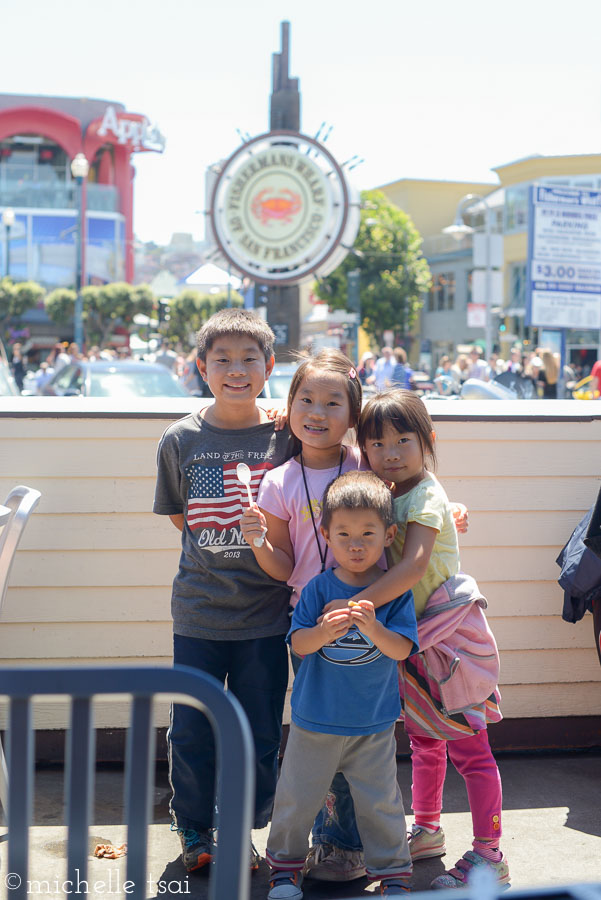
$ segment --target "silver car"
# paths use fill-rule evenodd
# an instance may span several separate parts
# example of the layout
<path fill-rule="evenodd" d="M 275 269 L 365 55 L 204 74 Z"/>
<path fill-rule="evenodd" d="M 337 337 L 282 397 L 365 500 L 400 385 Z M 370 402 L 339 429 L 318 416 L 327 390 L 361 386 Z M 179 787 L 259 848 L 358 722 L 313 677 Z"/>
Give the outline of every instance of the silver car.
<path fill-rule="evenodd" d="M 180 383 L 175 375 L 163 365 L 131 360 L 117 361 L 84 361 L 67 364 L 56 373 L 44 387 L 42 391 L 43 395 L 62 396 L 108 397 L 140 397 L 155 398 L 159 397 L 190 398 L 190 394 Z"/>

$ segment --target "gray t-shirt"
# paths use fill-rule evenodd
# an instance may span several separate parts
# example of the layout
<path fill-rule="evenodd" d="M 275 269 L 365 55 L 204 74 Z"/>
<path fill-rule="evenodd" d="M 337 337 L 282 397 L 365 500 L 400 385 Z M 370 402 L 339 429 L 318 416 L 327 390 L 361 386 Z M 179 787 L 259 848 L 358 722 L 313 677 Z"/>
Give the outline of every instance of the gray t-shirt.
<path fill-rule="evenodd" d="M 290 439 L 288 430 L 275 432 L 273 422 L 238 430 L 221 429 L 209 424 L 196 413 L 174 423 L 163 433 L 158 450 L 158 472 L 153 512 L 164 515 L 184 514 L 184 526 L 179 570 L 173 582 L 172 611 L 175 634 L 212 640 L 243 640 L 285 634 L 289 627 L 288 609 L 290 589 L 264 573 L 242 535 L 239 524 L 243 510 L 248 504 L 246 487 L 237 480 L 236 465 L 243 461 L 250 467 L 252 475 L 251 489 L 256 502 L 260 481 L 266 471 L 284 462 L 290 455 Z"/>

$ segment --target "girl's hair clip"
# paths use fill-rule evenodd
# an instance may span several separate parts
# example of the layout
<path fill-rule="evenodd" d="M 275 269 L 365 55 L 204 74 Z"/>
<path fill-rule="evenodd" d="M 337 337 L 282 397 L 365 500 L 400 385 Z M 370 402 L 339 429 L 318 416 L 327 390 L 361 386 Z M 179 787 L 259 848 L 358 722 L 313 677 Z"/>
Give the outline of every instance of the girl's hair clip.
<path fill-rule="evenodd" d="M 356 371 L 352 366 L 349 370 L 348 375 L 350 379 L 355 379 L 356 377 Z"/>

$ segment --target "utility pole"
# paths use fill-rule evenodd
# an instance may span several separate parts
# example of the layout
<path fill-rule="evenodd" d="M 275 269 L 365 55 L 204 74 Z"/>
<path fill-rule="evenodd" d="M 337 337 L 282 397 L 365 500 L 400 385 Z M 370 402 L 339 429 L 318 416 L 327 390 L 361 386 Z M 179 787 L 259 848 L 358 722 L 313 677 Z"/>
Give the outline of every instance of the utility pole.
<path fill-rule="evenodd" d="M 281 24 L 281 51 L 273 54 L 272 73 L 272 92 L 270 98 L 270 131 L 282 130 L 300 132 L 300 105 L 299 78 L 289 78 L 289 45 L 290 23 L 284 20 Z M 295 285 L 273 286 L 269 285 L 267 301 L 267 320 L 276 333 L 278 342 L 275 349 L 277 359 L 284 360 L 290 357 L 290 352 L 298 350 L 300 341 L 300 316 L 299 287 Z"/>

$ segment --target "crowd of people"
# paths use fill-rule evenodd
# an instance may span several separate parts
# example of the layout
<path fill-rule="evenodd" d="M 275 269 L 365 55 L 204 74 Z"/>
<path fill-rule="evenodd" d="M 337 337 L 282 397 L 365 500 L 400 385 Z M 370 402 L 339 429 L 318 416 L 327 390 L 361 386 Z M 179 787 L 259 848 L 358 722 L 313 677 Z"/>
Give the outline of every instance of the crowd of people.
<path fill-rule="evenodd" d="M 487 383 L 508 372 L 532 382 L 533 391 L 528 395 L 545 399 L 571 398 L 573 389 L 584 376 L 591 374 L 590 397 L 598 396 L 601 391 L 601 360 L 595 363 L 590 372 L 575 364 L 563 366 L 563 396 L 558 395 L 560 364 L 559 354 L 544 347 L 526 349 L 515 345 L 504 360 L 496 351 L 486 360 L 482 349 L 475 345 L 466 352 L 458 353 L 454 360 L 446 354 L 441 357 L 434 371 L 426 374 L 434 384 L 433 391 L 445 395 L 460 394 L 462 386 L 467 379 L 479 379 Z M 106 361 L 132 359 L 132 354 L 128 345 L 102 348 L 95 345 L 82 351 L 76 342 L 57 342 L 44 359 L 35 363 L 28 361 L 20 341 L 12 344 L 10 366 L 18 390 L 42 394 L 45 386 L 60 369 L 71 362 L 102 360 Z M 419 386 L 404 347 L 383 346 L 379 357 L 371 351 L 365 352 L 357 364 L 357 374 L 367 394 L 393 387 L 415 389 Z M 197 356 L 196 349 L 184 350 L 164 338 L 156 350 L 138 358 L 163 365 L 175 374 L 185 388 L 193 395 L 208 396 L 207 386 L 200 376 L 196 363 Z"/>
<path fill-rule="evenodd" d="M 20 342 L 15 342 L 11 349 L 10 369 L 19 392 L 26 391 L 37 394 L 42 394 L 44 388 L 53 377 L 67 365 L 80 361 L 85 362 L 102 361 L 106 362 L 130 360 L 134 358 L 130 347 L 126 345 L 101 348 L 95 344 L 82 351 L 76 342 L 57 342 L 43 359 L 33 362 L 29 361 Z M 157 350 L 135 358 L 163 365 L 174 373 L 183 385 L 191 394 L 202 393 L 203 384 L 200 379 L 196 365 L 196 350 L 183 352 L 180 348 L 176 351 L 168 340 L 163 340 Z"/>
<path fill-rule="evenodd" d="M 436 475 L 435 432 L 423 400 L 406 387 L 381 392 L 363 405 L 361 378 L 353 363 L 337 349 L 326 349 L 300 363 L 291 381 L 284 423 L 255 403 L 273 368 L 274 332 L 250 311 L 227 309 L 213 315 L 197 335 L 200 374 L 216 400 L 169 426 L 159 441 L 154 513 L 168 517 L 181 534 L 181 557 L 172 592 L 174 662 L 206 671 L 228 685 L 248 715 L 256 750 L 253 828 L 271 825 L 265 857 L 272 870 L 268 900 L 301 900 L 303 878 L 343 882 L 366 876 L 379 884 L 383 897 L 409 893 L 413 863 L 446 853 L 441 814 L 447 754 L 466 783 L 472 819 L 471 846 L 460 860 L 432 883 L 435 888 L 462 888 L 474 870 L 487 868 L 500 886 L 509 883 L 509 868 L 500 844 L 502 829 L 502 781 L 489 744 L 487 727 L 501 718 L 496 644 L 483 613 L 486 603 L 474 579 L 460 572 L 457 531 L 467 529 L 467 510 L 450 502 Z M 215 750 L 210 724 L 199 711 L 175 704 L 168 731 L 172 828 L 180 838 L 183 864 L 191 872 L 210 864 L 219 840 L 214 816 Z M 401 716 L 412 746 L 412 824 L 408 829 L 397 776 L 395 726 Z M 295 676 L 291 701 L 292 723 L 278 779 L 278 756 L 288 675 L 287 643 Z M 399 360 L 393 351 L 371 373 L 384 386 Z M 235 471 L 240 462 L 251 469 L 252 503 Z M 257 870 L 260 860 L 249 835 L 249 866 Z M 356 434 L 356 444 L 347 443 L 349 429 Z M 227 485 L 220 500 L 215 485 Z"/>
<path fill-rule="evenodd" d="M 572 391 L 583 376 L 588 374 L 579 366 L 565 364 L 563 370 L 564 394 L 558 395 L 561 362 L 559 353 L 544 347 L 527 349 L 517 346 L 512 347 L 506 360 L 494 351 L 487 360 L 480 346 L 474 345 L 468 351 L 457 354 L 454 360 L 448 355 L 443 355 L 431 375 L 437 392 L 444 395 L 459 394 L 465 381 L 473 379 L 489 382 L 508 372 L 533 382 L 533 396 L 544 399 L 559 399 L 572 397 Z M 407 354 L 403 348 L 382 347 L 380 358 L 370 351 L 362 355 L 357 371 L 364 387 L 379 391 L 393 387 L 416 388 L 414 373 L 407 361 Z M 601 360 L 593 366 L 590 374 L 594 377 L 591 392 L 599 391 L 601 383 Z"/>

